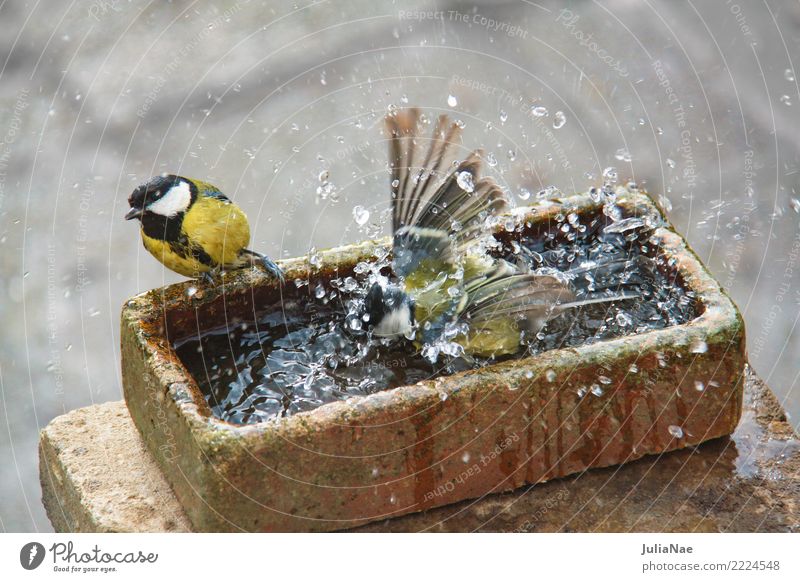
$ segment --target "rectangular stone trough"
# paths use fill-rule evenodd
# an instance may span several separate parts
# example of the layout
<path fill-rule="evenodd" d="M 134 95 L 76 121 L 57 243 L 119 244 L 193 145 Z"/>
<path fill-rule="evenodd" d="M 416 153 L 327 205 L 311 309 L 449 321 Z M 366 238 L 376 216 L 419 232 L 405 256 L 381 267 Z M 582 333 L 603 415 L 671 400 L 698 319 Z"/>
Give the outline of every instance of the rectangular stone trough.
<path fill-rule="evenodd" d="M 255 269 L 226 274 L 224 284 L 187 293 L 192 281 L 144 293 L 128 301 L 122 311 L 122 362 L 125 399 L 133 419 L 197 531 L 317 531 L 342 529 L 561 477 L 595 467 L 608 466 L 697 444 L 733 432 L 740 417 L 746 356 L 743 323 L 735 307 L 680 236 L 675 233 L 646 194 L 620 189 L 617 202 L 627 216 L 641 216 L 658 223 L 650 243 L 658 246 L 682 286 L 694 292 L 698 316 L 686 324 L 567 349 L 561 349 L 334 403 L 283 419 L 244 426 L 230 424 L 213 417 L 197 385 L 171 347 L 171 342 L 232 322 L 251 321 L 283 297 L 310 294 L 318 281 L 351 275 L 357 262 L 371 259 L 386 241 L 367 242 L 321 253 L 321 263 L 310 266 L 307 258 L 284 261 L 288 283 L 281 289 Z M 552 225 L 556 213 L 600 214 L 601 206 L 586 194 L 562 199 L 516 213 L 534 234 Z M 578 389 L 596 382 L 599 373 L 611 380 L 601 395 L 585 394 Z M 295 287 L 296 279 L 311 281 L 308 286 Z"/>

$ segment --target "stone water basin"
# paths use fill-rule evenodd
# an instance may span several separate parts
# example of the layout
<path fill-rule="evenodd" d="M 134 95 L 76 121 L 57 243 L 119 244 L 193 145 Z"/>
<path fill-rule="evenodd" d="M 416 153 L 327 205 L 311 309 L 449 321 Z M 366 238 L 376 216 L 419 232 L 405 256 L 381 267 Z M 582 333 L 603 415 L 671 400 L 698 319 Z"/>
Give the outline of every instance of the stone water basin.
<path fill-rule="evenodd" d="M 147 292 L 128 301 L 122 311 L 122 360 L 125 400 L 136 425 L 197 531 L 319 531 L 341 529 L 569 475 L 589 468 L 604 467 L 689 446 L 732 433 L 740 417 L 746 360 L 743 322 L 734 305 L 645 193 L 619 188 L 614 205 L 623 218 L 639 218 L 653 225 L 648 242 L 672 280 L 688 292 L 693 301 L 693 318 L 681 324 L 546 351 L 364 395 L 353 396 L 288 416 L 239 425 L 214 416 L 202 389 L 174 348 L 184 339 L 211 330 L 258 320 L 265 307 L 301 299 L 319 284 L 354 274 L 357 264 L 385 254 L 386 241 L 371 241 L 321 252 L 313 267 L 307 257 L 283 261 L 289 283 L 281 288 L 254 270 L 229 273 L 216 288 L 189 282 Z M 515 240 L 544 236 L 572 213 L 582 220 L 603 216 L 603 203 L 595 193 L 559 199 L 516 211 L 509 219 L 519 228 L 500 227 L 496 236 L 508 247 Z M 603 389 L 587 392 L 600 376 Z M 309 282 L 297 288 L 291 281 Z"/>

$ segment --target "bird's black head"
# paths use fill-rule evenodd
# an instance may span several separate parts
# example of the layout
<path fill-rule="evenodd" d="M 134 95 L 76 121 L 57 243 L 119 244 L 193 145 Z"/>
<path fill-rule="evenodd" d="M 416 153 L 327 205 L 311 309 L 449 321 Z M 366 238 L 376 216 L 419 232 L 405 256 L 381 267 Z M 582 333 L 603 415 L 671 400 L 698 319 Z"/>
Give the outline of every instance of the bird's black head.
<path fill-rule="evenodd" d="M 415 313 L 414 304 L 410 297 L 399 287 L 391 284 L 384 287 L 375 282 L 364 299 L 364 311 L 368 316 L 368 323 L 378 336 L 393 336 L 404 335 L 413 327 L 415 320 Z"/>
<path fill-rule="evenodd" d="M 125 216 L 126 220 L 141 219 L 147 215 L 156 215 L 163 218 L 174 218 L 186 211 L 196 198 L 197 194 L 197 187 L 192 181 L 180 176 L 169 174 L 154 177 L 134 190 L 128 198 L 130 209 Z"/>

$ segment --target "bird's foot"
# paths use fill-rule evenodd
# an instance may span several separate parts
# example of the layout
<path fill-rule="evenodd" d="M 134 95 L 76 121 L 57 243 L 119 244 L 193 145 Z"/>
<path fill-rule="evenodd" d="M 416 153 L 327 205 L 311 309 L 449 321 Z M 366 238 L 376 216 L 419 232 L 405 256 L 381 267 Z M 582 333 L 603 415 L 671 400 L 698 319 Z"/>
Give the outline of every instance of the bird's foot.
<path fill-rule="evenodd" d="M 220 271 L 213 269 L 212 270 L 204 272 L 200 274 L 199 279 L 204 283 L 212 287 L 216 287 L 221 275 Z"/>
<path fill-rule="evenodd" d="M 259 264 L 270 274 L 279 280 L 280 283 L 284 283 L 285 277 L 283 270 L 273 261 L 265 255 L 252 251 L 248 251 L 253 255 L 255 262 Z"/>
<path fill-rule="evenodd" d="M 283 284 L 285 277 L 283 270 L 273 261 L 264 255 L 262 258 L 262 264 L 267 271 L 275 277 Z"/>
<path fill-rule="evenodd" d="M 273 261 L 267 256 L 249 249 L 243 249 L 239 255 L 246 261 L 244 264 L 255 265 L 261 265 L 269 274 L 278 279 L 280 283 L 284 283 L 285 277 L 283 270 Z"/>

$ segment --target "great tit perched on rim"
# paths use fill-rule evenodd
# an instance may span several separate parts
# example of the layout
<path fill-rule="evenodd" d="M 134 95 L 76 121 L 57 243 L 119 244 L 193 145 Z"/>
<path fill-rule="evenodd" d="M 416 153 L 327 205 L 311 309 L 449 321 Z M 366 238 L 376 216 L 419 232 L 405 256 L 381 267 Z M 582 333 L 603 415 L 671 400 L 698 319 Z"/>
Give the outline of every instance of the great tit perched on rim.
<path fill-rule="evenodd" d="M 282 281 L 283 273 L 279 266 L 266 256 L 246 248 L 250 241 L 249 223 L 244 212 L 217 188 L 209 183 L 171 174 L 154 177 L 134 190 L 128 200 L 130 209 L 125 216 L 125 220 L 138 219 L 141 224 L 141 234 L 144 246 L 152 255 L 168 268 L 182 275 L 213 281 L 212 275 L 224 269 L 237 269 L 259 264 L 270 274 Z"/>
<path fill-rule="evenodd" d="M 523 332 L 536 333 L 549 320 L 570 308 L 628 297 L 607 297 L 578 300 L 569 286 L 556 277 L 527 272 L 505 260 L 491 257 L 486 243 L 492 238 L 492 227 L 510 207 L 499 186 L 489 177 L 480 177 L 482 151 L 474 151 L 459 163 L 451 162 L 462 128 L 443 115 L 438 118 L 431 139 L 418 136 L 419 110 L 411 107 L 386 116 L 391 173 L 393 246 L 392 270 L 397 280 L 389 284 L 374 283 L 365 297 L 364 310 L 368 324 L 376 336 L 393 337 L 404 335 L 419 345 L 432 343 L 443 337 L 451 338 L 469 355 L 492 357 L 514 354 L 520 350 Z M 428 148 L 419 147 L 428 142 Z"/>

